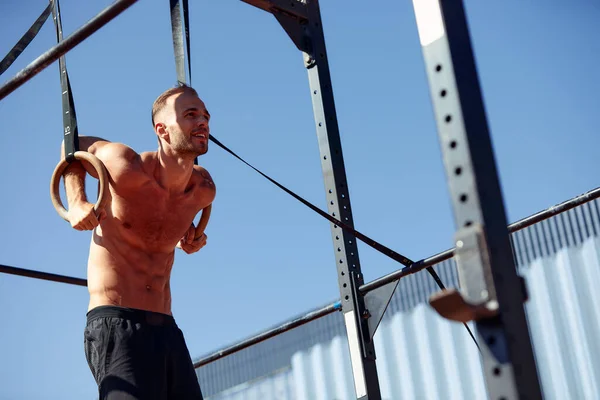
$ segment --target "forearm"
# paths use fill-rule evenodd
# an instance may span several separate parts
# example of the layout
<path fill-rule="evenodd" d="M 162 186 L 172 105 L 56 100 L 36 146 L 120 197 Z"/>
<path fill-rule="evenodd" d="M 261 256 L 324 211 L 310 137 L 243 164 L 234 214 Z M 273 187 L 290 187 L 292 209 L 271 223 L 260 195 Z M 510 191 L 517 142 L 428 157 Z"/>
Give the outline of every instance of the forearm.
<path fill-rule="evenodd" d="M 64 173 L 65 190 L 69 206 L 71 206 L 78 203 L 87 201 L 87 197 L 85 191 L 85 183 L 86 171 L 82 164 L 79 161 L 75 160 L 67 167 Z"/>

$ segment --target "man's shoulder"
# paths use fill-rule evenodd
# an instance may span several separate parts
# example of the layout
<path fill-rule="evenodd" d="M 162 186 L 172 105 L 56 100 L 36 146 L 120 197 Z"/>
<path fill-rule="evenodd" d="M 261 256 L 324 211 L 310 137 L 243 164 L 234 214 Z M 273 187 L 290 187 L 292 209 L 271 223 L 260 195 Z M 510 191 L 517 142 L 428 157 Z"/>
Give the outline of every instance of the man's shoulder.
<path fill-rule="evenodd" d="M 199 182 L 205 183 L 209 183 L 209 187 L 210 186 L 214 187 L 214 182 L 212 177 L 206 168 L 203 167 L 199 165 L 194 165 L 194 171 L 195 179 Z"/>
<path fill-rule="evenodd" d="M 114 157 L 118 157 L 133 158 L 139 157 L 139 155 L 134 149 L 127 145 L 123 143 L 117 142 L 110 142 L 103 146 L 101 151 L 106 155 Z"/>
<path fill-rule="evenodd" d="M 106 164 L 116 165 L 140 163 L 141 159 L 139 154 L 133 149 L 124 143 L 116 142 L 110 142 L 105 144 L 95 152 L 96 156 L 102 160 Z"/>
<path fill-rule="evenodd" d="M 198 177 L 206 178 L 210 178 L 210 174 L 206 168 L 202 166 L 198 165 L 194 165 L 194 174 Z"/>

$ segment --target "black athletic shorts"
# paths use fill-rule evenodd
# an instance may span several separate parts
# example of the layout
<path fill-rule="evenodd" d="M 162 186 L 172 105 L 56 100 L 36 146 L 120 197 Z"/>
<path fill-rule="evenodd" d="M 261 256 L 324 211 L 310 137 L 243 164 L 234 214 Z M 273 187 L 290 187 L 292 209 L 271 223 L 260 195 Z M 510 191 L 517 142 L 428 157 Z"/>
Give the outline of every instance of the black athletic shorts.
<path fill-rule="evenodd" d="M 203 400 L 197 377 L 182 332 L 177 326 L 173 317 L 165 314 L 127 308 L 108 306 L 93 308 L 87 315 L 87 323 L 84 333 L 85 354 L 90 368 L 99 388 L 99 399 L 147 400 L 180 399 Z"/>

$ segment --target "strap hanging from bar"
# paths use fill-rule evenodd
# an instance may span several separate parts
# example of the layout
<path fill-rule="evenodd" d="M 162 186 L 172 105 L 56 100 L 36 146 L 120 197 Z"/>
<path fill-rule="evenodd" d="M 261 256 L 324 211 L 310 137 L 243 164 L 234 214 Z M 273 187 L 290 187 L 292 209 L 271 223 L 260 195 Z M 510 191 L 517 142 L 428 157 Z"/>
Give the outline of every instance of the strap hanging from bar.
<path fill-rule="evenodd" d="M 39 31 L 46 21 L 52 10 L 53 1 L 50 0 L 49 4 L 34 23 L 9 52 L 0 63 L 0 75 L 6 71 L 37 35 Z"/>
<path fill-rule="evenodd" d="M 177 77 L 178 83 L 191 85 L 192 78 L 191 67 L 191 54 L 190 45 L 189 22 L 189 7 L 188 0 L 182 0 L 182 8 L 179 0 L 170 0 L 170 7 L 172 35 Z M 187 80 L 185 69 L 187 63 L 188 75 Z M 181 7 L 183 10 L 183 25 L 181 17 Z M 198 157 L 194 161 L 195 165 L 198 165 Z M 184 49 L 184 33 L 185 35 L 185 48 L 187 52 Z"/>
<path fill-rule="evenodd" d="M 178 82 L 181 84 L 189 84 L 191 87 L 191 81 L 192 77 L 191 70 L 190 41 L 189 30 L 189 11 L 188 0 L 182 0 L 184 6 L 180 8 L 180 0 L 170 0 L 171 21 L 175 62 Z M 188 68 L 188 75 L 186 80 L 186 63 Z M 183 7 L 183 24 L 182 21 L 181 10 Z M 184 39 L 185 41 L 185 49 L 184 46 Z"/>
<path fill-rule="evenodd" d="M 72 162 L 75 158 L 74 153 L 79 150 L 78 129 L 75 108 L 70 83 L 66 66 L 65 56 L 63 54 L 59 60 L 60 79 L 62 96 L 63 121 L 64 133 L 65 158 L 68 162 Z M 57 41 L 60 42 L 63 40 L 63 36 L 59 0 L 50 0 L 54 5 L 52 10 L 57 34 Z"/>

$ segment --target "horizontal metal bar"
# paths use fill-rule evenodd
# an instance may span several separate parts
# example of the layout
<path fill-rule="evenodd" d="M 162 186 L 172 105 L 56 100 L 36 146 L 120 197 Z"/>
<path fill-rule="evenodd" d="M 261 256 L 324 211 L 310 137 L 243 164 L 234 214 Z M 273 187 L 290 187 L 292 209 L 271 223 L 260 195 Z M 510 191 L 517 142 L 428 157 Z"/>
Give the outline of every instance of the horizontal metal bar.
<path fill-rule="evenodd" d="M 341 302 L 338 301 L 323 308 L 310 312 L 299 318 L 293 320 L 282 325 L 264 332 L 231 346 L 215 352 L 214 353 L 199 360 L 194 363 L 194 368 L 198 368 L 202 366 L 227 356 L 270 338 L 317 319 L 325 316 L 341 309 Z"/>
<path fill-rule="evenodd" d="M 138 0 L 117 0 L 62 41 L 44 53 L 19 72 L 11 79 L 4 84 L 0 89 L 0 100 L 4 99 L 8 95 L 28 81 L 40 72 L 98 30 L 136 2 Z"/>
<path fill-rule="evenodd" d="M 308 12 L 307 14 L 306 4 L 299 0 L 240 0 L 248 4 L 268 12 L 271 13 L 275 11 L 283 12 L 302 20 L 308 20 Z"/>
<path fill-rule="evenodd" d="M 521 230 L 532 225 L 591 201 L 600 198 L 600 188 L 597 188 L 583 194 L 530 216 L 508 225 L 508 231 L 511 233 Z M 425 259 L 416 262 L 412 265 L 401 269 L 372 281 L 361 286 L 359 290 L 363 295 L 380 287 L 409 275 L 419 272 L 422 270 L 449 259 L 453 257 L 455 248 L 452 248 Z"/>
<path fill-rule="evenodd" d="M 33 278 L 49 281 L 57 282 L 81 286 L 87 286 L 87 280 L 85 279 L 72 277 L 50 273 L 13 267 L 4 265 L 0 265 L 0 272 L 3 273 Z"/>
<path fill-rule="evenodd" d="M 508 226 L 509 233 L 512 233 L 579 206 L 596 199 L 600 197 L 600 187 L 588 192 L 513 223 Z M 454 248 L 445 251 L 419 261 L 409 267 L 406 267 L 362 285 L 359 289 L 363 295 L 386 284 L 412 274 L 419 272 L 424 269 L 452 258 L 454 254 Z M 66 276 L 19 268 L 2 265 L 0 265 L 0 273 L 4 273 L 45 280 L 71 284 L 82 286 L 87 286 L 87 282 L 85 279 Z"/>

